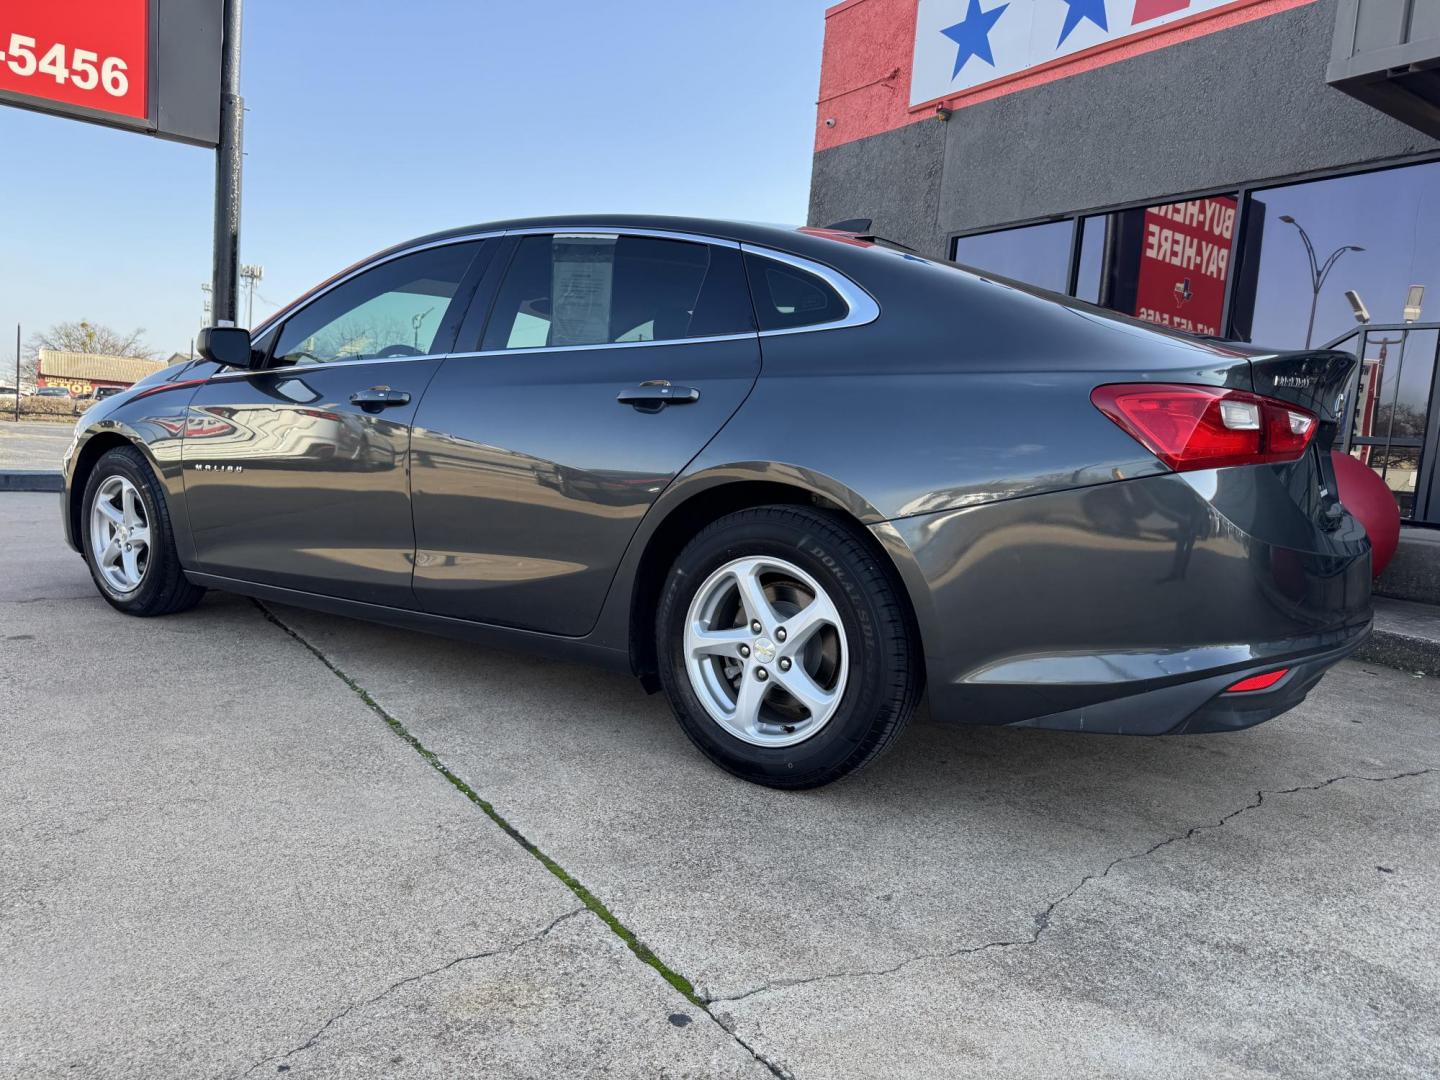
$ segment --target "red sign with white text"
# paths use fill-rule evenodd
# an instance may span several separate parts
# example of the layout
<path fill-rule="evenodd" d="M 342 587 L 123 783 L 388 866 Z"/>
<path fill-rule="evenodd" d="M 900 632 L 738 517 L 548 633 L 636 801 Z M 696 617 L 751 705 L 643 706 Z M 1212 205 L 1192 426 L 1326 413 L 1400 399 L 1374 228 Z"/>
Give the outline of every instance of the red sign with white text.
<path fill-rule="evenodd" d="M 1221 196 L 1146 208 L 1134 314 L 1145 321 L 1197 334 L 1220 336 L 1237 205 L 1234 197 Z"/>
<path fill-rule="evenodd" d="M 143 122 L 148 118 L 149 0 L 5 0 L 0 6 L 0 89 L 33 100 L 38 108 L 49 102 Z"/>

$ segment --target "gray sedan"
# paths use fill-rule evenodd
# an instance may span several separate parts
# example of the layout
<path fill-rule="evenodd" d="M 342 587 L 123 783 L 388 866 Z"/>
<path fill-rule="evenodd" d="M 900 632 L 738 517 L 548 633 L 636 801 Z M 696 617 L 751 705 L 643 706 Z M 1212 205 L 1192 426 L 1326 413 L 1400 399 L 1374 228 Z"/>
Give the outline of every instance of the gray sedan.
<path fill-rule="evenodd" d="M 533 647 L 624 668 L 667 695 L 687 735 L 714 762 L 749 781 L 791 789 L 828 783 L 875 759 L 927 695 L 933 716 L 965 722 L 1128 734 L 1234 731 L 1287 711 L 1370 627 L 1369 542 L 1336 496 L 1329 454 L 1353 357 L 1332 351 L 1270 352 L 1169 333 L 1085 304 L 918 257 L 855 233 L 629 215 L 502 222 L 427 236 L 384 251 L 325 282 L 252 331 L 216 327 L 202 335 L 201 359 L 157 374 L 87 411 L 65 462 L 64 524 L 106 601 L 134 616 L 182 612 L 212 587 L 497 645 Z"/>

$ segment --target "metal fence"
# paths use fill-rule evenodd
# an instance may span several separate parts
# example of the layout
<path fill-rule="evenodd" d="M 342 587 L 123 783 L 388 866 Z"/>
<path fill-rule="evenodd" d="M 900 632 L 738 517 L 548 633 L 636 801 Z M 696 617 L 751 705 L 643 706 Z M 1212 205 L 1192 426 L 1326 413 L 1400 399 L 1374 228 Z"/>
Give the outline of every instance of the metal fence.
<path fill-rule="evenodd" d="M 1372 467 L 1395 494 L 1403 518 L 1416 523 L 1440 524 L 1440 476 L 1435 465 L 1440 446 L 1440 362 L 1440 323 L 1418 323 L 1368 324 L 1330 343 L 1327 347 L 1354 353 L 1362 360 L 1346 393 L 1346 417 L 1339 448 Z"/>

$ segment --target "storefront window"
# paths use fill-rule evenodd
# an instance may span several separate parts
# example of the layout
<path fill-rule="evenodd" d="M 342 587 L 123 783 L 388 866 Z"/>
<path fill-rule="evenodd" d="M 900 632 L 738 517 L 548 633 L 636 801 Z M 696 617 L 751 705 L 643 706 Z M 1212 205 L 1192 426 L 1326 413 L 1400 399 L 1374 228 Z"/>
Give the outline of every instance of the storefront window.
<path fill-rule="evenodd" d="M 1293 348 L 1325 344 L 1355 327 L 1355 312 L 1345 293 L 1353 289 L 1375 323 L 1397 323 L 1417 317 L 1404 311 L 1411 286 L 1425 286 L 1430 298 L 1418 318 L 1440 318 L 1440 209 L 1440 162 L 1268 189 L 1253 193 L 1247 213 L 1247 250 L 1259 261 L 1253 325 L 1235 324 L 1236 335 L 1266 346 Z M 1331 263 L 1323 282 L 1316 281 L 1306 244 L 1308 239 L 1319 270 Z"/>
<path fill-rule="evenodd" d="M 1092 303 L 1100 303 L 1103 269 L 1105 257 L 1105 241 L 1109 217 L 1103 215 L 1085 218 L 1082 225 L 1081 246 L 1075 293 L 1077 298 Z"/>
<path fill-rule="evenodd" d="M 1238 199 L 1230 194 L 1128 210 L 1085 220 L 1076 293 L 1079 297 L 1155 324 L 1202 335 L 1220 336 L 1229 279 L 1232 243 L 1237 223 Z"/>
<path fill-rule="evenodd" d="M 1067 291 L 1073 224 L 1069 220 L 958 238 L 954 244 L 953 260 L 964 265 L 1058 292 Z"/>

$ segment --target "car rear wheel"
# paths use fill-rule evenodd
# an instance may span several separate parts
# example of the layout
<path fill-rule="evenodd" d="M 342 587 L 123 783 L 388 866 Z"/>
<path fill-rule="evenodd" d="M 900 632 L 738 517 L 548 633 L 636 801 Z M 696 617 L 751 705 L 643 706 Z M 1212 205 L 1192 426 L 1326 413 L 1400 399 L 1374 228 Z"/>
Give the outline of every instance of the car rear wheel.
<path fill-rule="evenodd" d="M 206 590 L 189 582 L 181 570 L 168 511 L 160 486 L 142 453 L 133 447 L 116 447 L 100 457 L 87 482 L 83 502 L 82 534 L 85 557 L 93 578 L 103 597 L 118 610 L 141 617 L 169 614 L 193 608 Z"/>
<path fill-rule="evenodd" d="M 745 780 L 778 788 L 811 788 L 842 778 L 872 761 L 894 740 L 915 707 L 921 682 L 908 615 L 892 573 L 854 528 L 836 515 L 806 507 L 776 506 L 744 510 L 720 519 L 699 533 L 676 558 L 661 596 L 656 625 L 660 678 L 684 731 L 712 761 Z"/>

